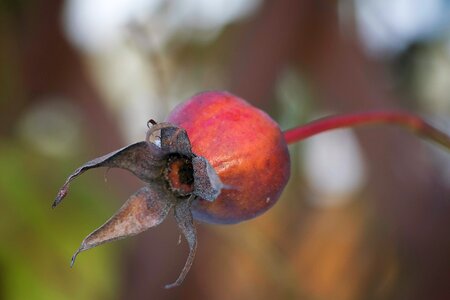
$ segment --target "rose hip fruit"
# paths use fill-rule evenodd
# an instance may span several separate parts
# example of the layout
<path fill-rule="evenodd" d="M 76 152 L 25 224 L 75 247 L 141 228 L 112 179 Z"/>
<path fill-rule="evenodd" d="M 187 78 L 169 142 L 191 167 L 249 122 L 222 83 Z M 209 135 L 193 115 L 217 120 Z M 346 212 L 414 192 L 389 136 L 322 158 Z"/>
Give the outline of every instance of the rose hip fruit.
<path fill-rule="evenodd" d="M 289 178 L 290 172 L 290 163 L 288 150 L 283 134 L 276 123 L 266 114 L 233 95 L 225 92 L 206 92 L 195 96 L 175 109 L 169 117 L 167 123 L 158 123 L 152 120 L 148 122 L 149 129 L 146 140 L 132 144 L 87 162 L 74 171 L 68 178 L 56 196 L 53 207 L 57 206 L 66 196 L 72 181 L 87 170 L 101 167 L 120 168 L 130 171 L 146 184 L 129 198 L 114 216 L 84 239 L 72 258 L 72 266 L 79 253 L 105 243 L 137 234 L 158 225 L 165 219 L 169 212 L 173 211 L 177 223 L 189 246 L 189 254 L 184 267 L 175 282 L 165 286 L 169 288 L 181 285 L 193 262 L 197 245 L 197 236 L 193 219 L 214 223 L 235 223 L 255 217 L 269 209 L 278 199 Z M 159 146 L 151 140 L 159 136 Z"/>
<path fill-rule="evenodd" d="M 194 153 L 205 158 L 212 166 L 225 186 L 222 190 L 218 198 L 211 202 L 198 198 L 192 202 L 192 211 L 194 218 L 205 222 L 226 224 L 235 223 L 256 217 L 264 212 L 275 204 L 287 182 L 290 174 L 290 159 L 284 136 L 277 123 L 270 118 L 266 113 L 252 106 L 245 101 L 229 93 L 221 91 L 211 91 L 198 94 L 175 108 L 167 118 L 167 122 L 178 125 L 186 130 Z"/>
<path fill-rule="evenodd" d="M 189 247 L 189 254 L 185 264 L 176 281 L 165 286 L 171 288 L 181 284 L 193 263 L 197 246 L 197 237 L 194 218 L 205 222 L 223 224 L 236 223 L 256 217 L 272 207 L 278 199 L 290 176 L 290 162 L 287 144 L 295 143 L 313 135 L 332 129 L 369 124 L 391 124 L 404 127 L 445 147 L 450 150 L 450 136 L 432 126 L 419 117 L 406 112 L 386 111 L 369 112 L 331 116 L 282 132 L 276 123 L 265 113 L 230 93 L 219 91 L 212 91 L 198 94 L 180 105 L 170 114 L 166 123 L 148 122 L 149 129 L 146 140 L 132 144 L 87 162 L 70 174 L 54 200 L 53 207 L 58 206 L 66 196 L 72 181 L 88 170 L 101 167 L 126 169 L 131 172 L 146 184 L 134 193 L 108 221 L 85 238 L 72 258 L 72 265 L 79 253 L 105 243 L 137 234 L 160 224 L 171 211 Z"/>

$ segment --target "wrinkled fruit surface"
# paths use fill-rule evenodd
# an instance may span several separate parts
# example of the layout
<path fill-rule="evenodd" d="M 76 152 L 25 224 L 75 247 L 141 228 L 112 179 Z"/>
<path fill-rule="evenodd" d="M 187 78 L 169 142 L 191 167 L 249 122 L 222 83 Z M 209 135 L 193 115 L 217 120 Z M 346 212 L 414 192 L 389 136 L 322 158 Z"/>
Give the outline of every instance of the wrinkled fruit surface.
<path fill-rule="evenodd" d="M 212 223 L 235 223 L 255 217 L 270 208 L 277 200 L 289 177 L 289 157 L 286 144 L 282 134 L 276 123 L 264 113 L 238 98 L 226 92 L 207 92 L 195 96 L 175 109 L 168 119 L 170 123 L 157 123 L 151 120 L 146 140 L 133 144 L 90 161 L 81 166 L 70 175 L 58 193 L 52 207 L 56 207 L 68 193 L 69 186 L 73 179 L 90 169 L 101 167 L 126 169 L 147 184 L 130 197 L 116 214 L 103 225 L 86 237 L 72 258 L 72 265 L 79 253 L 104 243 L 137 234 L 161 223 L 172 209 L 178 225 L 187 241 L 190 250 L 188 258 L 177 280 L 165 288 L 170 288 L 181 284 L 193 262 L 197 244 L 196 231 L 193 222 L 193 218 Z M 159 139 L 159 147 L 154 141 Z"/>
<path fill-rule="evenodd" d="M 186 130 L 192 145 L 193 152 L 205 158 L 212 166 L 226 187 L 215 201 L 211 202 L 199 199 L 192 202 L 192 211 L 195 219 L 211 223 L 235 223 L 256 217 L 271 207 L 278 199 L 289 178 L 290 172 L 290 162 L 288 150 L 282 133 L 276 122 L 271 119 L 267 114 L 230 93 L 213 91 L 199 94 L 175 108 L 167 118 L 168 122 L 178 125 Z"/>

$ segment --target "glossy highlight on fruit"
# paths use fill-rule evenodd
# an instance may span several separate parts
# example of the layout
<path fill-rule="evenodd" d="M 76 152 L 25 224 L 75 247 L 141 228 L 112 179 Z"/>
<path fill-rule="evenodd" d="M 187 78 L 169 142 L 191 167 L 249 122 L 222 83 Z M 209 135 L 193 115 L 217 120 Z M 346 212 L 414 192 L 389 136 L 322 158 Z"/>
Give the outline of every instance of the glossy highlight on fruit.
<path fill-rule="evenodd" d="M 218 198 L 211 202 L 198 198 L 192 202 L 192 212 L 195 219 L 210 223 L 230 224 L 239 222 L 253 218 L 263 213 L 275 204 L 284 188 L 290 176 L 290 159 L 284 136 L 277 123 L 270 118 L 267 114 L 239 98 L 227 92 L 219 91 L 211 91 L 197 94 L 174 109 L 167 118 L 167 122 L 177 125 L 186 130 L 194 153 L 205 158 L 215 170 L 224 186 Z"/>

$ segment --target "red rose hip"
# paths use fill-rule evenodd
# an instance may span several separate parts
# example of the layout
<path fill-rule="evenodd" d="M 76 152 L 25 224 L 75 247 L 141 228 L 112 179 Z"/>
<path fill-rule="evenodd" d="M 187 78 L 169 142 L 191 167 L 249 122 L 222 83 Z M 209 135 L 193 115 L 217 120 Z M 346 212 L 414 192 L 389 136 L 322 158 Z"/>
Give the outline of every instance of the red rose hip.
<path fill-rule="evenodd" d="M 181 272 L 176 280 L 165 288 L 172 288 L 182 283 L 193 262 L 197 246 L 197 235 L 193 219 L 214 223 L 235 223 L 255 217 L 266 211 L 276 202 L 288 180 L 290 171 L 290 161 L 285 139 L 277 124 L 266 114 L 240 99 L 226 92 L 207 92 L 195 96 L 176 108 L 169 117 L 168 122 L 158 123 L 150 119 L 146 140 L 132 144 L 87 162 L 75 170 L 68 178 L 56 196 L 53 207 L 57 206 L 67 194 L 70 185 L 73 180 L 88 170 L 101 167 L 126 169 L 143 181 L 145 185 L 132 195 L 109 220 L 85 238 L 72 258 L 72 265 L 79 253 L 105 243 L 137 234 L 158 225 L 173 211 L 176 222 L 189 247 L 189 255 Z M 159 136 L 159 146 L 151 140 Z"/>
<path fill-rule="evenodd" d="M 225 186 L 218 198 L 211 202 L 199 198 L 192 202 L 192 212 L 195 218 L 204 222 L 225 224 L 238 222 L 253 218 L 261 214 L 271 207 L 278 199 L 289 178 L 290 172 L 290 158 L 284 137 L 276 122 L 271 119 L 266 113 L 252 106 L 245 101 L 229 93 L 220 91 L 212 91 L 199 94 L 186 101 L 173 110 L 166 120 L 186 130 L 194 153 L 207 159 L 218 175 Z"/>
<path fill-rule="evenodd" d="M 160 224 L 172 210 L 176 221 L 189 246 L 189 255 L 181 272 L 176 280 L 165 288 L 171 288 L 181 284 L 193 263 L 197 246 L 197 235 L 193 218 L 210 223 L 235 223 L 256 217 L 271 207 L 278 199 L 289 178 L 290 164 L 287 143 L 294 143 L 313 135 L 332 129 L 359 125 L 379 123 L 401 125 L 450 149 L 450 136 L 432 126 L 419 117 L 406 112 L 384 111 L 349 114 L 328 117 L 282 132 L 276 123 L 268 115 L 235 96 L 225 92 L 215 91 L 198 94 L 177 107 L 168 118 L 169 123 L 158 123 L 150 119 L 146 140 L 131 144 L 85 163 L 70 174 L 54 200 L 54 208 L 66 197 L 70 185 L 73 180 L 88 170 L 101 167 L 126 169 L 143 181 L 145 185 L 133 194 L 109 220 L 85 238 L 72 258 L 72 265 L 79 253 L 105 243 L 137 234 Z"/>

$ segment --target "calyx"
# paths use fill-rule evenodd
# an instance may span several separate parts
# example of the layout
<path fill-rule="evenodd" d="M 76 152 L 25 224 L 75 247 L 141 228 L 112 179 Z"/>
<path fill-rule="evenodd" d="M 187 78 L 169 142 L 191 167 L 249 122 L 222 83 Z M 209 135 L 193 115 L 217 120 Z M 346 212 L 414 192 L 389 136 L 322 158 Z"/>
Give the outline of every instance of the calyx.
<path fill-rule="evenodd" d="M 210 163 L 203 157 L 195 155 L 192 151 L 189 139 L 184 129 L 169 123 L 157 123 L 151 120 L 146 140 L 132 144 L 113 152 L 87 162 L 72 173 L 59 191 L 54 202 L 53 207 L 57 206 L 67 194 L 71 181 L 89 169 L 101 167 L 126 169 L 131 172 L 146 184 L 129 198 L 116 214 L 111 217 L 108 221 L 85 238 L 72 258 L 71 267 L 79 253 L 104 243 L 135 235 L 161 223 L 172 209 L 177 223 L 189 246 L 190 251 L 186 262 L 179 276 L 175 282 L 165 286 L 169 288 L 180 285 L 191 267 L 195 254 L 197 243 L 197 238 L 191 210 L 191 203 L 200 198 L 209 201 L 213 201 L 219 196 L 224 185 Z M 159 132 L 159 146 L 152 141 Z"/>

